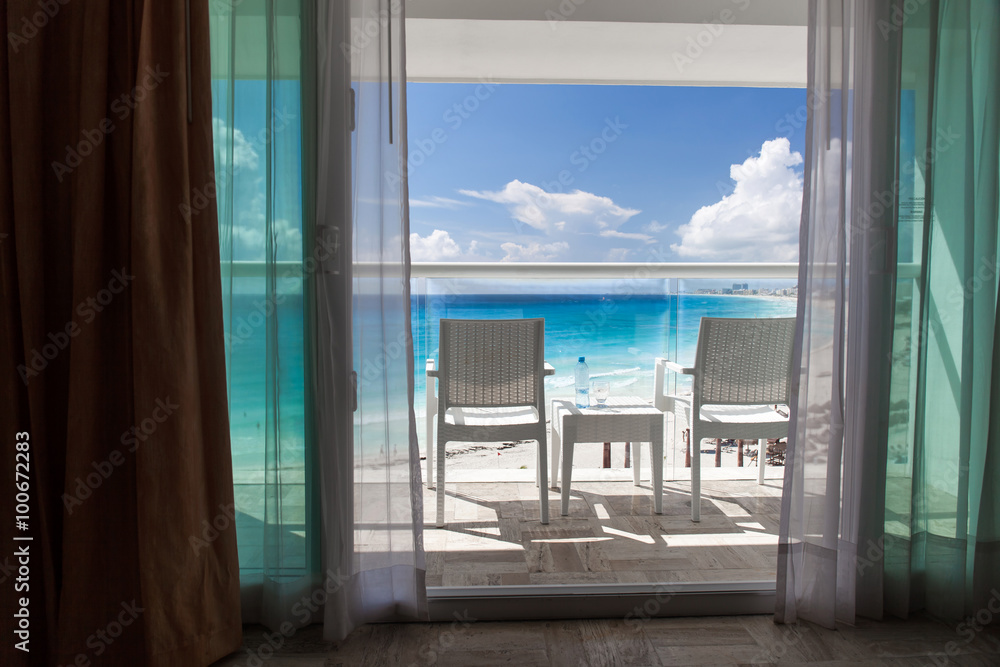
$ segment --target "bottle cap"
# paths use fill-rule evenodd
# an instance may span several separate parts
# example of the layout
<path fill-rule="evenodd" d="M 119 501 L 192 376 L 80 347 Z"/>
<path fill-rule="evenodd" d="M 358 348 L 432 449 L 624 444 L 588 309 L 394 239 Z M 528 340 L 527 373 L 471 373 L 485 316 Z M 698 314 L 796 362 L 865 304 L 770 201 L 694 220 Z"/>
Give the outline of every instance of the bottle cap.
<path fill-rule="evenodd" d="M 578 362 L 585 362 L 585 358 L 584 356 L 580 356 L 578 360 Z"/>

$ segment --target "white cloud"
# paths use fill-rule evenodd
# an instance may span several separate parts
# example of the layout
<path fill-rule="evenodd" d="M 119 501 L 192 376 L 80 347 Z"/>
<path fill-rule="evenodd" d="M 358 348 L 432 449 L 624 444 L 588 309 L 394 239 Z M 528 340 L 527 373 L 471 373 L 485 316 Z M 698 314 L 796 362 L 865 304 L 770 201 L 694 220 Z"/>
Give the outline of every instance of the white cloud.
<path fill-rule="evenodd" d="M 627 233 L 614 230 L 602 230 L 599 236 L 642 241 L 647 244 L 654 243 L 655 239 L 647 234 L 637 233 Z"/>
<path fill-rule="evenodd" d="M 743 163 L 731 165 L 730 174 L 736 184 L 733 192 L 714 204 L 700 208 L 686 224 L 679 226 L 680 243 L 671 245 L 671 249 L 681 257 L 720 261 L 796 261 L 798 256 L 798 240 L 803 178 L 791 168 L 803 162 L 800 153 L 791 152 L 788 138 L 778 138 L 763 143 L 759 156 L 747 158 Z"/>
<path fill-rule="evenodd" d="M 240 216 L 242 224 L 233 225 L 232 231 L 237 250 L 236 259 L 261 261 L 265 259 L 267 239 L 262 215 L 255 215 L 252 211 Z M 272 235 L 276 260 L 293 261 L 302 258 L 302 231 L 286 219 L 274 219 L 272 226 Z"/>
<path fill-rule="evenodd" d="M 639 210 L 624 208 L 615 204 L 610 198 L 578 190 L 568 193 L 550 193 L 537 186 L 517 180 L 512 180 L 500 192 L 460 190 L 461 194 L 506 205 L 515 221 L 522 223 L 552 236 L 562 237 L 567 233 L 598 233 L 604 230 L 615 230 L 637 214 Z"/>
<path fill-rule="evenodd" d="M 501 249 L 506 253 L 501 261 L 544 261 L 553 259 L 570 248 L 567 242 L 558 242 L 547 244 L 543 244 L 536 242 L 531 242 L 527 246 L 521 245 L 511 242 L 501 244 Z"/>
<path fill-rule="evenodd" d="M 410 249 L 412 261 L 459 261 L 475 259 L 478 251 L 478 241 L 471 241 L 467 251 L 463 252 L 459 243 L 454 240 L 447 231 L 436 229 L 429 235 L 423 238 L 417 233 L 410 233 Z"/>
<path fill-rule="evenodd" d="M 625 248 L 613 248 L 607 252 L 606 261 L 615 262 L 621 262 L 626 260 L 632 251 Z"/>
<path fill-rule="evenodd" d="M 663 224 L 659 222 L 654 220 L 649 223 L 643 227 L 643 230 L 651 234 L 656 234 L 669 229 L 669 225 Z"/>
<path fill-rule="evenodd" d="M 422 199 L 409 199 L 409 205 L 411 208 L 416 207 L 441 208 L 454 209 L 465 206 L 470 206 L 471 203 L 443 197 L 436 196 L 433 196 Z"/>
<path fill-rule="evenodd" d="M 259 155 L 251 142 L 247 140 L 240 130 L 234 129 L 232 133 L 233 150 L 232 154 L 233 166 L 234 171 L 245 169 L 257 170 L 259 162 Z M 226 145 L 219 139 L 227 136 L 230 131 L 224 120 L 217 118 L 213 118 L 213 131 L 216 145 Z M 229 150 L 222 150 L 220 154 L 219 167 L 224 171 L 228 170 L 229 160 Z"/>

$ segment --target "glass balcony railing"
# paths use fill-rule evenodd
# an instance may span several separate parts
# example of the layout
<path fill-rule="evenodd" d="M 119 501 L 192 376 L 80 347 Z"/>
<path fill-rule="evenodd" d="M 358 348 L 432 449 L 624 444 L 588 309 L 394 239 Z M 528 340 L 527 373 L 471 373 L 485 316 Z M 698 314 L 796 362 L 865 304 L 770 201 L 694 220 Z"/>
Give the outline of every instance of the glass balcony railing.
<path fill-rule="evenodd" d="M 414 344 L 415 411 L 422 452 L 433 437 L 427 422 L 425 361 L 437 357 L 439 319 L 545 317 L 545 358 L 556 370 L 556 375 L 546 378 L 546 401 L 573 396 L 574 368 L 579 356 L 586 356 L 592 379 L 608 379 L 612 396 L 634 396 L 652 402 L 654 361 L 659 356 L 692 365 L 701 317 L 788 317 L 796 314 L 797 263 L 748 264 L 664 263 L 555 263 L 545 264 L 507 263 L 479 264 L 445 263 L 413 263 L 411 277 L 411 313 Z M 682 451 L 675 447 L 666 449 L 666 479 L 683 479 L 688 476 Z M 523 457 L 498 457 L 493 461 L 479 461 L 492 468 L 521 467 Z M 612 469 L 624 476 L 624 449 L 613 449 Z M 671 374 L 668 391 L 684 391 Z M 736 463 L 736 449 L 726 455 Z M 502 474 L 513 479 L 518 476 L 508 470 Z M 727 463 L 728 475 L 737 472 Z M 527 469 L 520 475 L 528 479 Z"/>

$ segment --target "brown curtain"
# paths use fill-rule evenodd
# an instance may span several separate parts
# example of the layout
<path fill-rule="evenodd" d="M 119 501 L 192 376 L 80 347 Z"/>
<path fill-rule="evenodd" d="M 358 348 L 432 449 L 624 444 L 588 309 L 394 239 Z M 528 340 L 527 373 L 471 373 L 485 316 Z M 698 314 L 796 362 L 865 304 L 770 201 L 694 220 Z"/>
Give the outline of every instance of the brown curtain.
<path fill-rule="evenodd" d="M 93 665 L 206 665 L 241 646 L 241 628 L 215 205 L 198 197 L 213 184 L 208 18 L 207 0 L 191 0 L 189 35 L 185 2 L 156 0 L 8 0 L 0 17 L 0 34 L 6 36 L 0 70 L 0 278 L 4 295 L 0 320 L 0 499 L 0 611 L 5 629 L 28 597 L 29 654 L 15 648 L 20 639 L 5 631 L 0 654 L 3 664 L 75 664 L 81 654 Z M 16 591 L 18 561 L 6 555 L 26 546 L 29 552 L 28 591 Z M 18 443 L 27 440 L 30 466 L 27 480 L 17 477 Z M 16 484 L 28 481 L 28 507 L 17 507 Z M 27 508 L 26 530 L 19 530 L 16 517 Z"/>

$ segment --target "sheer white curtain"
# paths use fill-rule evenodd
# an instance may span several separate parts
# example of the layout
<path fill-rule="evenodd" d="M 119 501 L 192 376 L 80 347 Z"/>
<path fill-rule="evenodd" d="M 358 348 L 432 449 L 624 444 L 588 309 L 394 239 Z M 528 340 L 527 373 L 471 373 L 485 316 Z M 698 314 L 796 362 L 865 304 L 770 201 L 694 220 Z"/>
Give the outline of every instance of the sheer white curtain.
<path fill-rule="evenodd" d="M 426 617 L 425 565 L 422 538 L 423 516 L 419 457 L 412 404 L 414 380 L 410 320 L 403 3 L 397 0 L 353 0 L 318 4 L 318 121 L 315 246 L 335 249 L 320 261 L 316 284 L 317 435 L 322 483 L 326 581 L 324 637 L 338 641 L 361 623 Z"/>
<path fill-rule="evenodd" d="M 814 0 L 810 3 L 808 73 L 809 120 L 800 244 L 798 330 L 795 357 L 800 368 L 794 379 L 791 425 L 782 504 L 779 549 L 776 621 L 789 623 L 801 618 L 832 628 L 837 621 L 852 623 L 856 615 L 881 616 L 881 568 L 858 568 L 858 554 L 881 542 L 885 488 L 885 442 L 895 269 L 895 172 L 899 30 L 880 31 L 879 25 L 893 26 L 893 4 L 860 0 Z"/>

